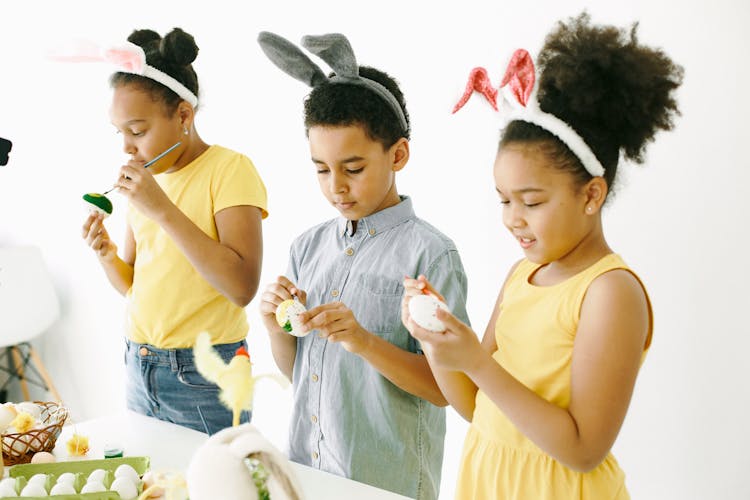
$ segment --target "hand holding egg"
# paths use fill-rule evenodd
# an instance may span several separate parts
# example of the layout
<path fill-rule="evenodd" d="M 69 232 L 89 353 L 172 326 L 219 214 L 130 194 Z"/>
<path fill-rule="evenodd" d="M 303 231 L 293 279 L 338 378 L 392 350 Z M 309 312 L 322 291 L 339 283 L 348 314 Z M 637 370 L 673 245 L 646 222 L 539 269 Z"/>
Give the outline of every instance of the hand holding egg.
<path fill-rule="evenodd" d="M 306 336 L 309 332 L 303 332 L 301 328 L 301 323 L 298 316 L 306 311 L 305 305 L 293 299 L 289 299 L 282 302 L 276 309 L 276 321 L 283 329 L 292 335 L 299 337 Z"/>
<path fill-rule="evenodd" d="M 425 329 L 435 332 L 443 332 L 446 328 L 445 324 L 437 317 L 437 310 L 442 309 L 449 312 L 448 306 L 442 301 L 433 295 L 429 294 L 414 296 L 409 300 L 408 306 L 409 314 L 416 324 Z"/>
<path fill-rule="evenodd" d="M 416 324 L 424 329 L 435 332 L 443 332 L 446 328 L 445 324 L 437 318 L 437 309 L 441 309 L 450 312 L 443 298 L 430 284 L 426 279 L 424 275 L 421 275 L 415 279 L 407 277 L 404 281 L 405 293 L 404 302 L 402 302 L 402 319 L 405 325 L 407 325 L 407 318 L 411 317 Z M 408 302 L 408 306 L 403 304 Z"/>

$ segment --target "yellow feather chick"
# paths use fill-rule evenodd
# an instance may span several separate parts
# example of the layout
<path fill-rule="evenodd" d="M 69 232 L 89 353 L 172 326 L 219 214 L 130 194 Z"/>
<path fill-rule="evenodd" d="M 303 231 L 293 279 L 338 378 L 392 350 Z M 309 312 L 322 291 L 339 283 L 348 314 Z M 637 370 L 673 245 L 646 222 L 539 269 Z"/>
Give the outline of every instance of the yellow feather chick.
<path fill-rule="evenodd" d="M 285 388 L 289 383 L 286 378 L 276 375 L 268 375 L 252 376 L 252 365 L 249 355 L 244 347 L 240 347 L 229 363 L 225 363 L 221 357 L 212 347 L 209 334 L 203 331 L 198 336 L 193 350 L 196 368 L 205 379 L 217 385 L 220 389 L 219 399 L 233 414 L 233 426 L 239 425 L 241 410 L 252 410 L 254 386 L 256 381 L 265 377 L 273 378 Z"/>
<path fill-rule="evenodd" d="M 31 414 L 22 411 L 17 413 L 16 417 L 11 421 L 10 425 L 15 429 L 17 433 L 24 433 L 32 429 L 36 422 L 35 418 Z"/>

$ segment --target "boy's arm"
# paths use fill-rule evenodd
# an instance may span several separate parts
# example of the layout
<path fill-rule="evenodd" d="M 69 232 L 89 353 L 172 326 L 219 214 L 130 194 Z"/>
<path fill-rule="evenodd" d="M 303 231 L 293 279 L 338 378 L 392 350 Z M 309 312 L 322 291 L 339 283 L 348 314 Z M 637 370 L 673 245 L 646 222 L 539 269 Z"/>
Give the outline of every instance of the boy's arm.
<path fill-rule="evenodd" d="M 294 293 L 303 303 L 307 300 L 305 292 L 300 290 L 287 278 L 280 275 L 275 282 L 268 285 L 261 296 L 260 309 L 262 321 L 269 335 L 273 358 L 280 371 L 291 381 L 293 376 L 293 370 L 297 348 L 297 339 L 278 325 L 275 314 L 276 309 L 282 301 L 292 299 Z"/>
<path fill-rule="evenodd" d="M 395 385 L 407 392 L 424 399 L 438 406 L 446 406 L 447 402 L 440 391 L 424 356 L 404 350 L 364 329 L 355 318 L 353 313 L 343 302 L 332 302 L 310 309 L 299 316 L 303 331 L 310 331 L 317 329 L 320 338 L 327 338 L 329 342 L 339 342 L 344 349 L 363 358 Z"/>

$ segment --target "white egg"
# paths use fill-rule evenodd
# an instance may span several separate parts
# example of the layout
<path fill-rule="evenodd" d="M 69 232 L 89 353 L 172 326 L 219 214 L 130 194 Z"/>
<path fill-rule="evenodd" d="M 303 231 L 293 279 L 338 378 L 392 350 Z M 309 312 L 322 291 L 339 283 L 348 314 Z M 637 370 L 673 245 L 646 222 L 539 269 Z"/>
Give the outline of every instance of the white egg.
<path fill-rule="evenodd" d="M 8 477 L 1 480 L 0 481 L 0 487 L 5 487 L 9 485 L 15 488 L 16 482 L 16 478 L 10 477 Z"/>
<path fill-rule="evenodd" d="M 30 482 L 25 486 L 21 492 L 20 497 L 44 497 L 48 496 L 46 489 L 42 486 L 38 484 Z"/>
<path fill-rule="evenodd" d="M 76 478 L 75 474 L 74 474 L 70 472 L 65 472 L 60 475 L 57 479 L 56 483 L 59 484 L 68 484 L 73 485 L 75 482 Z"/>
<path fill-rule="evenodd" d="M 59 482 L 53 486 L 50 491 L 50 496 L 55 495 L 75 495 L 77 492 L 72 484 L 64 483 L 59 483 Z"/>
<path fill-rule="evenodd" d="M 9 478 L 13 483 L 0 483 L 0 497 L 17 497 L 18 495 L 15 488 L 15 484 L 16 482 L 14 478 Z"/>
<path fill-rule="evenodd" d="M 122 464 L 118 466 L 114 473 L 115 478 L 123 477 L 127 478 L 132 482 L 137 484 L 140 479 L 140 476 L 134 468 L 128 464 Z"/>
<path fill-rule="evenodd" d="M 425 329 L 437 332 L 445 331 L 445 324 L 436 317 L 436 312 L 438 308 L 449 311 L 447 305 L 436 297 L 428 294 L 411 297 L 408 305 L 409 313 L 413 320 L 420 326 Z"/>
<path fill-rule="evenodd" d="M 33 475 L 28 481 L 28 484 L 38 484 L 45 488 L 47 480 L 47 475 L 42 473 L 41 473 Z"/>
<path fill-rule="evenodd" d="M 27 413 L 34 417 L 37 421 L 40 418 L 42 409 L 38 404 L 27 401 L 23 402 L 14 404 L 18 412 L 22 411 Z"/>
<path fill-rule="evenodd" d="M 43 451 L 35 453 L 32 457 L 31 462 L 33 464 L 50 463 L 54 463 L 56 460 L 55 456 L 51 453 Z"/>
<path fill-rule="evenodd" d="M 89 475 L 87 479 L 87 482 L 97 481 L 101 483 L 103 482 L 106 475 L 106 471 L 102 469 L 94 469 Z"/>
<path fill-rule="evenodd" d="M 112 483 L 110 487 L 110 491 L 116 491 L 120 496 L 124 500 L 130 500 L 135 499 L 138 495 L 138 491 L 136 486 L 131 480 L 126 477 L 117 477 Z"/>
<path fill-rule="evenodd" d="M 88 481 L 83 487 L 80 492 L 81 494 L 88 493 L 102 492 L 106 491 L 106 489 L 101 481 Z"/>

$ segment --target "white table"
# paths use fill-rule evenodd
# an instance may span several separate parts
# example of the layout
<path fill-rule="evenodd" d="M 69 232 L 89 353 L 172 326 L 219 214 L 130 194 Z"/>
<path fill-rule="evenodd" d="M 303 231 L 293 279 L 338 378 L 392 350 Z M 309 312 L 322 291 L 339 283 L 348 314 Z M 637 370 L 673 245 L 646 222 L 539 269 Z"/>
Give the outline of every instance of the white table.
<path fill-rule="evenodd" d="M 115 443 L 122 447 L 126 456 L 150 456 L 151 469 L 160 469 L 185 471 L 194 452 L 208 438 L 206 434 L 129 411 L 117 414 L 93 419 L 65 426 L 57 441 L 54 454 L 64 460 L 67 455 L 65 444 L 73 432 L 88 436 L 90 448 L 87 458 L 103 458 L 103 451 L 105 444 Z M 307 500 L 323 499 L 330 500 L 395 500 L 408 498 L 403 496 L 295 463 L 290 462 Z"/>

